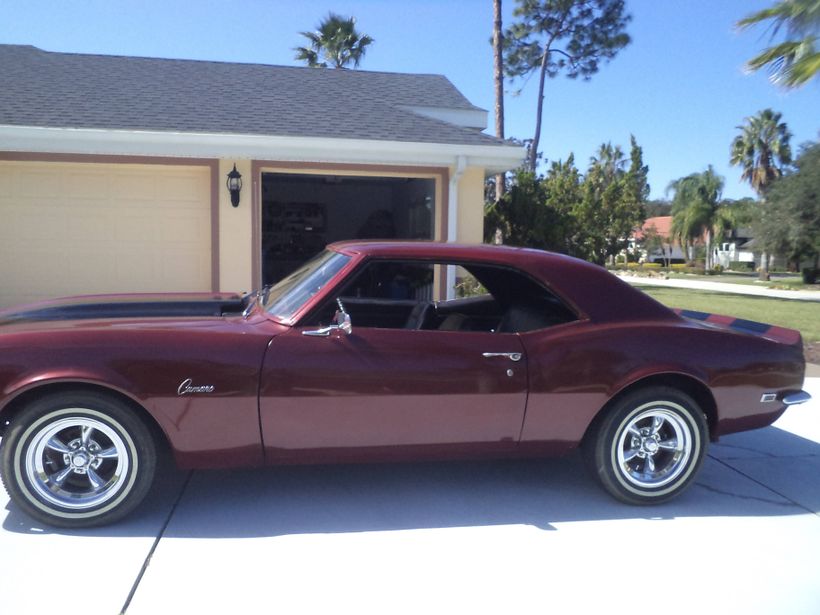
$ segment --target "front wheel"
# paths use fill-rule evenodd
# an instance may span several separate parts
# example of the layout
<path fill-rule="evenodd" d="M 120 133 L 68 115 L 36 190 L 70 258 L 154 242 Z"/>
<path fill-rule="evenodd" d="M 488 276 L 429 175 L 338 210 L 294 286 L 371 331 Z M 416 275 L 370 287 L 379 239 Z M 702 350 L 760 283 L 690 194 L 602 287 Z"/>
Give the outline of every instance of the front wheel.
<path fill-rule="evenodd" d="M 583 450 L 587 464 L 603 487 L 618 500 L 633 504 L 652 504 L 666 501 L 678 495 L 689 486 L 704 460 L 708 438 L 708 429 L 704 413 L 689 396 L 677 390 L 663 386 L 634 392 L 618 401 L 593 428 L 585 440 Z"/>
<path fill-rule="evenodd" d="M 50 525 L 64 527 L 86 527 L 111 523 L 123 517 L 136 507 L 146 495 L 152 483 L 156 464 L 156 448 L 150 431 L 128 406 L 112 398 L 94 393 L 66 393 L 46 397 L 32 403 L 21 411 L 10 424 L 3 440 L 0 455 L 0 474 L 12 500 L 31 517 Z"/>

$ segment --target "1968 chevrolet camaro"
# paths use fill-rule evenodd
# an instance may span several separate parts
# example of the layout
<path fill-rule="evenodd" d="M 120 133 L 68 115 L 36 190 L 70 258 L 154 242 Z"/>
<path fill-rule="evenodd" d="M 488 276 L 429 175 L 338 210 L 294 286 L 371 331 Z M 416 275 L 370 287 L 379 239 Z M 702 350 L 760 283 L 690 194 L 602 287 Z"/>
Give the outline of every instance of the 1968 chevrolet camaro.
<path fill-rule="evenodd" d="M 151 487 L 159 447 L 169 447 L 177 464 L 185 468 L 230 467 L 272 464 L 559 455 L 580 447 L 593 475 L 615 498 L 635 504 L 662 503 L 689 486 L 705 457 L 708 442 L 729 433 L 770 425 L 789 406 L 806 400 L 801 336 L 797 331 L 707 314 L 672 311 L 599 267 L 569 257 L 527 249 L 420 242 L 347 242 L 334 244 L 279 283 L 252 294 L 96 296 L 50 301 L 0 312 L 0 414 L 2 479 L 15 505 L 35 519 L 57 526 L 78 527 L 114 522 L 135 509 Z M 463 298 L 438 300 L 455 278 L 471 291 Z"/>

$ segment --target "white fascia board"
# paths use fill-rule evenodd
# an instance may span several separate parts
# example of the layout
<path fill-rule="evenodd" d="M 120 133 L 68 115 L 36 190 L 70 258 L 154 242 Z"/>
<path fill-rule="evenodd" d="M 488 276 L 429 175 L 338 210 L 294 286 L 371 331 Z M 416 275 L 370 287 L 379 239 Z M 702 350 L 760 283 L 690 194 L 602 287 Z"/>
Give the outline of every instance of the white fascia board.
<path fill-rule="evenodd" d="M 399 106 L 401 108 L 425 117 L 464 127 L 472 128 L 483 130 L 487 128 L 488 111 L 480 109 L 459 109 L 436 107 L 414 106 Z"/>
<path fill-rule="evenodd" d="M 108 155 L 154 156 L 190 158 L 242 159 L 288 161 L 429 166 L 453 166 L 458 156 L 467 156 L 470 166 L 486 168 L 487 173 L 503 172 L 519 166 L 524 159 L 525 151 L 523 147 L 509 145 L 466 145 L 393 141 L 205 133 L 192 133 L 28 127 L 0 125 L 0 151 L 35 153 L 58 153 Z"/>

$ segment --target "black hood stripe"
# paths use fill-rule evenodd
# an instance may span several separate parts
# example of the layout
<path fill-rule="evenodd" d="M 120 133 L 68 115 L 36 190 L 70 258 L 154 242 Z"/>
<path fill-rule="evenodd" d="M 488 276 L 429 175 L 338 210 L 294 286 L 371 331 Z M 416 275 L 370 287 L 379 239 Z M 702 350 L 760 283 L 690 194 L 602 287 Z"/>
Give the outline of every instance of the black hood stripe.
<path fill-rule="evenodd" d="M 0 323 L 7 323 L 25 321 L 47 321 L 101 319 L 133 318 L 186 317 L 219 317 L 229 313 L 241 312 L 244 308 L 245 300 L 239 297 L 226 300 L 161 301 L 102 303 L 53 306 L 4 314 L 0 319 Z"/>

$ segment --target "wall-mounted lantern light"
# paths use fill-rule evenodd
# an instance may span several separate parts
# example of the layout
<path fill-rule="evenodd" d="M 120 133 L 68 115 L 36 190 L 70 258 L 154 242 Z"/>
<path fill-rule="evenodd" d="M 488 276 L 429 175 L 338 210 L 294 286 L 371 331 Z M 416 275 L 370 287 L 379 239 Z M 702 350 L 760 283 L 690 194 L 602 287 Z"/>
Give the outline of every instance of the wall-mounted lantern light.
<path fill-rule="evenodd" d="M 236 164 L 234 164 L 232 171 L 227 174 L 226 186 L 230 193 L 231 199 L 231 203 L 233 207 L 238 207 L 240 200 L 240 193 L 242 186 L 241 174 L 236 170 Z"/>

